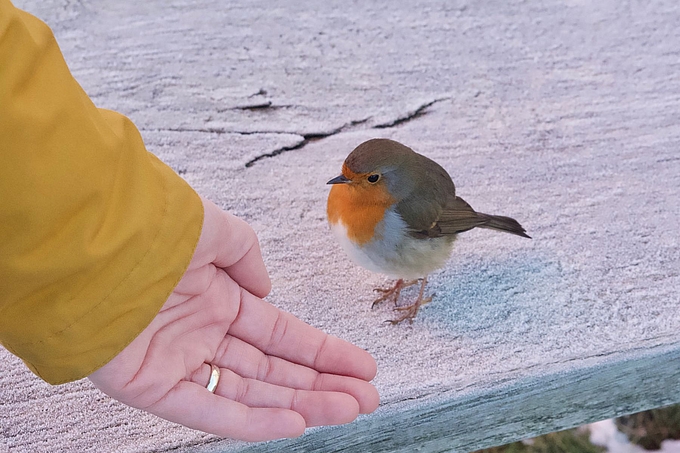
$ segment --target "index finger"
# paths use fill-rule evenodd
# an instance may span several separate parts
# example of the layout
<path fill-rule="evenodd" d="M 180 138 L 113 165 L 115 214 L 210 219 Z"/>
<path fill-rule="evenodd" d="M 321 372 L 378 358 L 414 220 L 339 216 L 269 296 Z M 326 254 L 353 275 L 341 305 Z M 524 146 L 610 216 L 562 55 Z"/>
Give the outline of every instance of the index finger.
<path fill-rule="evenodd" d="M 329 373 L 353 377 L 368 381 L 375 377 L 377 370 L 376 362 L 368 352 L 337 337 L 329 335 L 307 324 L 290 314 L 283 311 L 243 290 L 239 313 L 229 330 L 230 334 L 256 347 L 267 354 L 309 367 L 323 373 Z"/>

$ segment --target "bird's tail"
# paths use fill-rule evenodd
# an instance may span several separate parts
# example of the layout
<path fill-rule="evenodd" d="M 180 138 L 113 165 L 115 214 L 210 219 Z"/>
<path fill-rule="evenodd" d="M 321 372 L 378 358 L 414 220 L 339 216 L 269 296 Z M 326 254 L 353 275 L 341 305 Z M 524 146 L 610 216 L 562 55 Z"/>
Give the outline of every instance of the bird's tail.
<path fill-rule="evenodd" d="M 474 210 L 469 204 L 460 197 L 457 196 L 448 200 L 447 206 L 441 214 L 437 223 L 438 233 L 442 235 L 451 235 L 460 233 L 478 227 L 507 232 L 526 238 L 531 238 L 526 234 L 526 230 L 514 219 L 509 217 L 479 213 Z"/>
<path fill-rule="evenodd" d="M 526 234 L 526 230 L 514 219 L 510 217 L 478 213 L 478 216 L 482 218 L 485 221 L 477 227 L 492 229 L 506 232 L 527 238 L 532 238 Z"/>

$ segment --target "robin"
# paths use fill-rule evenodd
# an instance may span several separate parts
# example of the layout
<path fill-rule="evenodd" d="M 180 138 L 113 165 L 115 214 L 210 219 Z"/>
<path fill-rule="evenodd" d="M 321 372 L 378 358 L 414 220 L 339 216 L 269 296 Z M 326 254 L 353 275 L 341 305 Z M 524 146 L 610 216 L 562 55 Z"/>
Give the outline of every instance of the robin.
<path fill-rule="evenodd" d="M 352 151 L 343 163 L 341 175 L 327 182 L 332 185 L 327 202 L 327 215 L 332 230 L 343 248 L 355 262 L 372 271 L 383 273 L 398 280 L 390 289 L 376 289 L 383 295 L 374 301 L 372 307 L 391 298 L 396 306 L 402 289 L 420 283 L 419 295 L 413 304 L 395 308 L 403 313 L 390 323 L 397 324 L 405 320 L 412 322 L 421 306 L 429 302 L 431 297 L 424 297 L 428 274 L 444 266 L 449 257 L 455 240 L 459 234 L 477 227 L 498 230 L 529 238 L 524 228 L 513 218 L 476 212 L 468 203 L 456 195 L 454 183 L 448 173 L 436 162 L 395 141 L 387 139 L 371 139 L 361 144 Z"/>

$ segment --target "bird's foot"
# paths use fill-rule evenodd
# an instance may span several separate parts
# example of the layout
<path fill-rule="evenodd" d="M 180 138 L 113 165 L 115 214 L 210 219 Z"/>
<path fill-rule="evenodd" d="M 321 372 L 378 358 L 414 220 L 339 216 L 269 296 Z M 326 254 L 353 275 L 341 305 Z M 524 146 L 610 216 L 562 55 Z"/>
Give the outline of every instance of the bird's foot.
<path fill-rule="evenodd" d="M 401 307 L 395 307 L 395 310 L 402 312 L 401 316 L 395 319 L 387 321 L 394 325 L 401 323 L 403 321 L 407 320 L 412 323 L 416 316 L 420 307 L 430 302 L 434 296 L 424 297 L 424 293 L 425 287 L 427 283 L 427 278 L 423 278 L 422 281 L 418 297 L 414 303 L 410 305 Z"/>
<path fill-rule="evenodd" d="M 399 279 L 392 288 L 375 288 L 374 291 L 384 294 L 382 296 L 372 302 L 371 309 L 383 302 L 387 300 L 393 300 L 396 306 L 398 299 L 400 294 L 403 289 L 418 283 L 418 280 L 406 281 L 406 283 L 403 279 Z"/>
<path fill-rule="evenodd" d="M 395 307 L 395 310 L 402 312 L 401 316 L 395 319 L 387 321 L 393 325 L 399 324 L 403 321 L 408 320 L 409 323 L 412 323 L 416 316 L 420 307 L 432 301 L 432 296 L 430 296 L 425 298 L 416 300 L 416 302 L 410 305 L 402 307 Z"/>

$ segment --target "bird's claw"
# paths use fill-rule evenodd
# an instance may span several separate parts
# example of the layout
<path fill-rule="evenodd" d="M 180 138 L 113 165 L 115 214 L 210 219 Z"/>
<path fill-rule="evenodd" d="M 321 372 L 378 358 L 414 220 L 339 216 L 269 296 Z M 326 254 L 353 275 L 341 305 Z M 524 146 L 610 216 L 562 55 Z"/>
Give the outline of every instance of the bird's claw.
<path fill-rule="evenodd" d="M 374 291 L 384 294 L 374 301 L 371 306 L 371 309 L 383 302 L 391 299 L 394 303 L 396 305 L 402 289 L 406 288 L 415 284 L 419 281 L 417 280 L 410 281 L 404 282 L 404 279 L 399 279 L 392 287 L 388 288 L 375 288 Z"/>
<path fill-rule="evenodd" d="M 392 325 L 396 325 L 406 320 L 411 324 L 412 324 L 421 306 L 431 302 L 433 296 L 429 296 L 429 297 L 418 300 L 414 303 L 410 305 L 401 307 L 395 307 L 395 310 L 398 311 L 404 312 L 401 316 L 395 319 L 386 321 L 392 324 Z"/>

